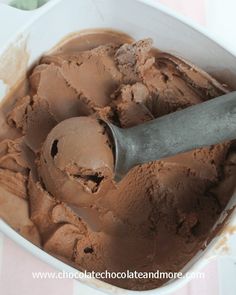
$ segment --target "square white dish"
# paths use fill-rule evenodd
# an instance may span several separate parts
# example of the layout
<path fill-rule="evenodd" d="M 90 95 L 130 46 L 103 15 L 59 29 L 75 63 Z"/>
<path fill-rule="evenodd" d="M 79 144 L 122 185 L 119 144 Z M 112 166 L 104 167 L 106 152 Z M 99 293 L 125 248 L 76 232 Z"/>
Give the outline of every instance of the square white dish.
<path fill-rule="evenodd" d="M 0 3 L 0 20 L 6 25 L 4 32 L 0 34 L 0 100 L 5 96 L 33 63 L 39 59 L 42 55 L 53 47 L 66 36 L 77 31 L 94 28 L 107 28 L 125 32 L 135 39 L 150 37 L 154 39 L 154 45 L 162 50 L 167 51 L 185 58 L 212 74 L 217 78 L 233 87 L 236 83 L 236 58 L 230 51 L 225 48 L 195 25 L 181 19 L 160 5 L 154 0 L 67 0 L 53 0 L 35 11 L 21 11 Z M 47 263 L 62 271 L 78 271 L 49 255 L 26 240 L 9 227 L 4 221 L 0 221 L 0 230 L 29 251 Z M 221 236 L 217 236 L 207 248 L 206 250 L 200 253 L 189 262 L 184 271 L 191 271 L 198 270 L 217 254 L 214 245 Z M 85 283 L 100 291 L 121 294 L 128 294 L 141 293 L 121 289 L 97 280 L 81 280 Z M 172 281 L 158 289 L 158 294 L 167 294 L 186 283 L 187 279 Z M 236 245 L 235 236 L 227 242 L 232 250 L 232 255 L 236 255 Z M 236 196 L 235 194 L 225 210 L 231 209 L 236 203 Z M 228 221 L 230 225 L 236 224 L 236 217 L 234 213 Z M 156 294 L 157 290 L 151 290 L 144 293 Z M 222 215 L 221 221 L 227 215 L 225 211 Z M 21 63 L 16 62 L 21 57 Z M 5 79 L 10 77 L 14 76 L 14 79 Z"/>

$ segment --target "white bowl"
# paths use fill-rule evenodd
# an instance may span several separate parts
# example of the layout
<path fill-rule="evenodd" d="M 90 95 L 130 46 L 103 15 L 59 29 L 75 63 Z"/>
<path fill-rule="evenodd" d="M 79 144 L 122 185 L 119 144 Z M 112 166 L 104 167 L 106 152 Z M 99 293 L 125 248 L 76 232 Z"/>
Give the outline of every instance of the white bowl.
<path fill-rule="evenodd" d="M 194 24 L 179 17 L 153 0 L 66 0 L 53 0 L 35 11 L 21 11 L 0 3 L 0 21 L 5 25 L 0 34 L 0 99 L 2 99 L 35 61 L 59 42 L 67 35 L 81 30 L 95 28 L 108 28 L 122 31 L 137 39 L 152 37 L 154 41 L 154 45 L 162 50 L 182 56 L 231 86 L 236 85 L 236 57 L 228 50 L 212 37 Z M 26 240 L 9 227 L 5 222 L 0 220 L 0 230 L 33 254 L 57 269 L 75 272 L 78 271 L 46 253 Z M 194 257 L 182 271 L 198 271 L 215 256 L 221 255 L 216 244 L 226 233 L 222 232 L 219 236 L 213 239 L 206 249 Z M 139 294 L 143 292 L 130 291 L 119 288 L 94 279 L 88 280 L 82 279 L 77 281 L 78 289 L 82 288 L 82 282 L 100 291 L 115 294 Z M 154 290 L 145 291 L 146 294 L 167 294 L 186 284 L 188 278 L 169 282 L 164 286 Z M 235 235 L 228 238 L 229 254 L 236 257 L 236 239 Z M 223 221 L 227 215 L 227 210 L 233 208 L 236 203 L 236 195 L 235 193 L 219 221 Z M 236 223 L 236 215 L 232 214 L 227 220 L 228 227 Z"/>

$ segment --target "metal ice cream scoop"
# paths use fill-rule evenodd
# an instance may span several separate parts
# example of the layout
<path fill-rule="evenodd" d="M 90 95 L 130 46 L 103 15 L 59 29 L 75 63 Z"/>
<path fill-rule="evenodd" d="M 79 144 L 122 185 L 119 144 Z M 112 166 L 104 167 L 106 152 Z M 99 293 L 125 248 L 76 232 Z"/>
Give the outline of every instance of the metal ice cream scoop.
<path fill-rule="evenodd" d="M 119 180 L 133 167 L 137 165 L 182 153 L 198 148 L 215 144 L 236 138 L 236 91 L 188 108 L 164 116 L 140 125 L 126 129 L 119 128 L 108 122 L 106 123 L 110 130 L 114 145 L 115 167 L 115 180 Z"/>

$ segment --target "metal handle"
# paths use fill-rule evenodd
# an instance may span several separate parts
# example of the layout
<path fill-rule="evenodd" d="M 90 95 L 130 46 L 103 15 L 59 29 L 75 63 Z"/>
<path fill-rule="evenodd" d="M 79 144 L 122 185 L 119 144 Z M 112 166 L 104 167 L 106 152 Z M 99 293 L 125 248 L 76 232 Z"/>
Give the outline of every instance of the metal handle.
<path fill-rule="evenodd" d="M 163 158 L 205 146 L 213 145 L 226 140 L 231 140 L 236 138 L 236 92 L 233 92 L 211 100 L 188 108 L 162 117 L 140 125 L 127 129 L 113 128 L 112 132 L 116 138 L 114 143 L 117 147 L 116 156 L 116 169 L 119 173 L 124 175 L 131 168 L 136 165 Z"/>

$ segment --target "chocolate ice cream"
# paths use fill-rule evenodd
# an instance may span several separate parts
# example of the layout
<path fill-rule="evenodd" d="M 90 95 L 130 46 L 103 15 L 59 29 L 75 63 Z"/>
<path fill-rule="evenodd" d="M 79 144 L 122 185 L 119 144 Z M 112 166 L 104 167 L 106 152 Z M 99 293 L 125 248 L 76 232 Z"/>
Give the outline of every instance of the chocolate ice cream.
<path fill-rule="evenodd" d="M 135 42 L 127 36 L 112 32 L 96 31 L 74 37 L 40 60 L 39 64 L 29 72 L 28 87 L 23 95 L 16 91 L 13 96 L 7 99 L 1 108 L 5 121 L 2 127 L 0 149 L 0 183 L 1 197 L 0 216 L 25 237 L 46 251 L 66 261 L 81 270 L 96 271 L 125 271 L 154 272 L 158 271 L 172 272 L 181 270 L 205 244 L 213 227 L 235 190 L 236 164 L 235 142 L 227 142 L 135 167 L 117 184 L 112 181 L 113 161 L 111 144 L 98 120 L 105 119 L 122 128 L 127 128 L 227 93 L 229 89 L 209 75 L 183 59 L 152 48 L 152 39 L 147 39 Z M 155 288 L 165 283 L 165 279 L 112 279 L 106 281 L 121 287 L 136 290 L 146 290 Z M 83 124 L 86 128 L 77 128 Z"/>
<path fill-rule="evenodd" d="M 48 191 L 59 199 L 71 205 L 81 205 L 88 202 L 88 198 L 99 190 L 99 192 L 108 180 L 110 182 L 113 176 L 113 154 L 111 145 L 105 129 L 96 119 L 89 117 L 75 117 L 63 121 L 56 126 L 49 134 L 43 145 L 40 160 L 38 165 L 38 169 L 41 179 Z"/>

